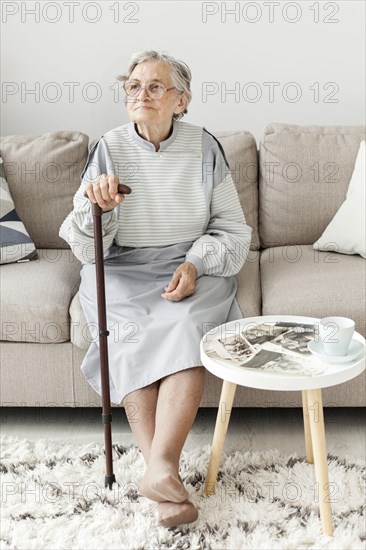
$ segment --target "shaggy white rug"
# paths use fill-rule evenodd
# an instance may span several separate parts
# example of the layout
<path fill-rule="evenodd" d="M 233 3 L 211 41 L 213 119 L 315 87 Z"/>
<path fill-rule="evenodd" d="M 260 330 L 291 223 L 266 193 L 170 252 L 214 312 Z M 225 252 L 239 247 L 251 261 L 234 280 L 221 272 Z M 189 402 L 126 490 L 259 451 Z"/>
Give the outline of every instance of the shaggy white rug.
<path fill-rule="evenodd" d="M 103 447 L 99 444 L 77 445 L 46 440 L 31 441 L 8 436 L 1 439 L 1 549 L 169 549 L 301 549 L 306 548 L 365 549 L 365 470 L 363 462 L 353 463 L 328 454 L 334 526 L 334 537 L 323 536 L 319 518 L 314 466 L 306 463 L 305 457 L 296 455 L 284 456 L 276 449 L 259 452 L 242 452 L 224 453 L 218 479 L 216 494 L 206 498 L 202 493 L 210 454 L 209 444 L 189 452 L 182 451 L 180 474 L 192 500 L 199 510 L 199 517 L 196 522 L 167 529 L 158 524 L 156 504 L 138 493 L 138 482 L 146 467 L 141 453 L 135 445 L 113 444 L 114 471 L 117 483 L 112 490 L 104 487 L 105 459 Z"/>

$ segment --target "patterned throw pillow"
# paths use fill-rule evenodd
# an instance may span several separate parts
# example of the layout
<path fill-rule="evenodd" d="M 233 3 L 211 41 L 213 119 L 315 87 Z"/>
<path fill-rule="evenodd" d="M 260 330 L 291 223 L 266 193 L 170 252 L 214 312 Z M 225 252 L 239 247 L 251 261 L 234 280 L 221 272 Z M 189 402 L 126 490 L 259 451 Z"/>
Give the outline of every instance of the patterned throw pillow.
<path fill-rule="evenodd" d="M 3 161 L 0 156 L 0 264 L 29 261 L 38 258 L 37 250 L 24 225 L 20 219 L 16 211 L 5 176 Z"/>

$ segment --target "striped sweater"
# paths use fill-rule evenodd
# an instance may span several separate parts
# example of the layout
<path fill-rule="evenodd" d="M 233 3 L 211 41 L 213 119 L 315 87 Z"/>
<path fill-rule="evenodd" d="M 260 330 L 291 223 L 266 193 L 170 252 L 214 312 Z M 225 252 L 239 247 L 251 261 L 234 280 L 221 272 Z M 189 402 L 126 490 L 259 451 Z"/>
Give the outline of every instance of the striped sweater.
<path fill-rule="evenodd" d="M 153 144 L 139 135 L 133 122 L 114 128 L 99 138 L 90 150 L 86 164 L 81 175 L 81 184 L 74 198 L 74 208 L 61 225 L 59 235 L 70 244 L 74 254 L 83 264 L 95 262 L 93 221 L 90 201 L 83 196 L 87 183 L 101 174 L 116 175 L 120 181 L 130 186 L 133 193 L 125 196 L 125 200 L 112 211 L 102 215 L 102 228 L 104 257 L 114 241 L 118 246 L 133 247 L 165 246 L 183 242 L 192 242 L 185 259 L 197 267 L 197 275 L 232 276 L 240 271 L 248 255 L 252 230 L 246 223 L 226 157 L 220 142 L 204 128 L 173 119 L 172 130 L 168 138 L 160 143 L 158 152 Z"/>

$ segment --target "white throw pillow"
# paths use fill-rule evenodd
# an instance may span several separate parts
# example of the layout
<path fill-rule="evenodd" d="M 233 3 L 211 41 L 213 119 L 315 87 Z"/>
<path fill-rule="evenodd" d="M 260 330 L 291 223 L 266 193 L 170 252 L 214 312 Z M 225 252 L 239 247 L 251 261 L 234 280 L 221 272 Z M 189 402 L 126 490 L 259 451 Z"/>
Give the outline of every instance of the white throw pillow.
<path fill-rule="evenodd" d="M 366 186 L 366 172 L 365 163 L 366 141 L 361 141 L 354 169 L 345 200 L 318 240 L 313 245 L 314 249 L 337 252 L 347 254 L 358 254 L 366 259 Z"/>

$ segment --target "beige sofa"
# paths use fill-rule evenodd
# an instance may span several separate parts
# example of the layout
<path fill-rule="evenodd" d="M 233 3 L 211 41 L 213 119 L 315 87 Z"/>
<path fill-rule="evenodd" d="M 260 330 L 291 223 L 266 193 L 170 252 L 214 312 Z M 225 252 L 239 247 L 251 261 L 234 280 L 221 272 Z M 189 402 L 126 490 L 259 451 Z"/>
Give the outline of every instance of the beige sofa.
<path fill-rule="evenodd" d="M 295 314 L 318 317 L 341 315 L 354 318 L 359 333 L 366 337 L 365 314 L 365 261 L 361 256 L 314 251 L 312 245 L 320 236 L 344 200 L 361 140 L 365 139 L 365 126 L 302 126 L 273 123 L 267 126 L 258 146 L 252 134 L 246 131 L 214 132 L 225 149 L 247 222 L 253 229 L 249 256 L 237 278 L 238 286 L 237 299 L 244 317 L 266 314 Z M 88 384 L 79 368 L 92 338 L 79 302 L 80 264 L 65 241 L 58 236 L 59 227 L 72 208 L 73 196 L 80 183 L 80 175 L 88 156 L 88 136 L 77 131 L 59 131 L 36 136 L 5 135 L 1 140 L 1 151 L 8 183 L 19 215 L 38 249 L 39 258 L 30 262 L 6 264 L 0 267 L 1 281 L 1 406 L 49 406 L 66 407 L 101 406 L 101 399 Z M 238 387 L 234 402 L 235 407 L 301 407 L 300 392 L 272 392 Z M 365 378 L 362 374 L 350 382 L 323 390 L 323 406 L 365 406 Z M 205 392 L 200 406 L 217 407 L 222 382 L 207 371 Z"/>

